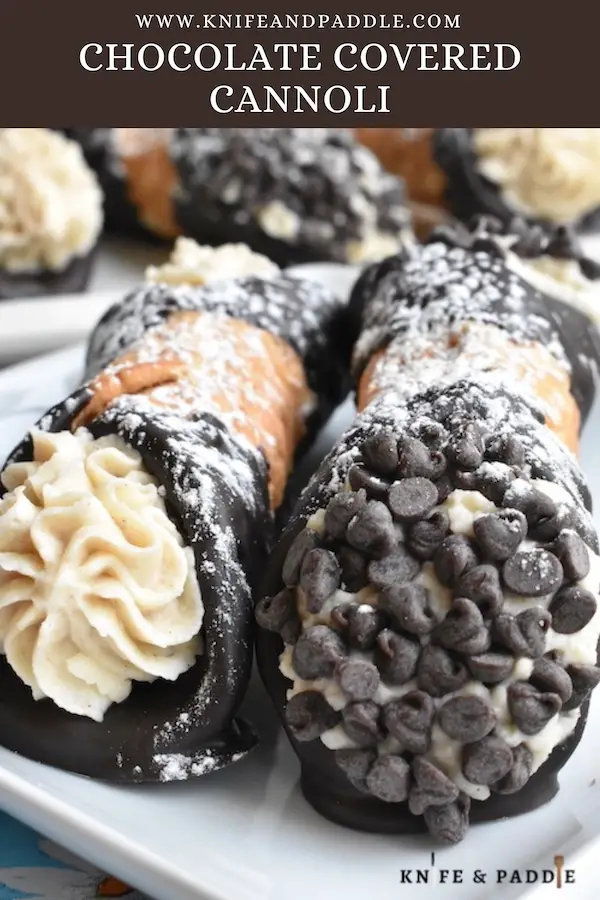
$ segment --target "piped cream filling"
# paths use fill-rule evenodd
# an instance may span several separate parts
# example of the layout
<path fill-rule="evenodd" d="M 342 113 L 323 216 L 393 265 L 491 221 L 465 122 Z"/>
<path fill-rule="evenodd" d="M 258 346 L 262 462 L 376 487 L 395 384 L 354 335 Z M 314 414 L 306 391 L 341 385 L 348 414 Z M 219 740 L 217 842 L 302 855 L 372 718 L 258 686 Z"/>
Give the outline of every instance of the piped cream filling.
<path fill-rule="evenodd" d="M 101 721 L 110 704 L 125 701 L 135 681 L 150 682 L 158 678 L 173 681 L 192 666 L 201 647 L 199 637 L 204 611 L 191 549 L 184 546 L 182 538 L 168 516 L 156 482 L 145 469 L 140 455 L 115 436 L 94 439 L 84 428 L 74 434 L 32 431 L 33 461 L 10 464 L 0 476 L 7 492 L 0 502 L 0 647 L 14 671 L 31 689 L 35 699 L 49 698 L 67 712 Z"/>
<path fill-rule="evenodd" d="M 146 271 L 146 281 L 154 283 L 163 283 L 176 285 L 187 284 L 201 285 L 216 281 L 253 275 L 270 278 L 276 276 L 281 269 L 266 256 L 252 252 L 246 244 L 225 244 L 218 247 L 203 246 L 188 238 L 178 238 L 167 262 L 159 267 L 151 266 Z"/>
<path fill-rule="evenodd" d="M 33 128 L 0 128 L 0 267 L 12 272 L 61 271 L 75 258 L 87 255 L 95 245 L 102 227 L 102 195 L 95 176 L 85 161 L 79 145 L 52 131 Z"/>

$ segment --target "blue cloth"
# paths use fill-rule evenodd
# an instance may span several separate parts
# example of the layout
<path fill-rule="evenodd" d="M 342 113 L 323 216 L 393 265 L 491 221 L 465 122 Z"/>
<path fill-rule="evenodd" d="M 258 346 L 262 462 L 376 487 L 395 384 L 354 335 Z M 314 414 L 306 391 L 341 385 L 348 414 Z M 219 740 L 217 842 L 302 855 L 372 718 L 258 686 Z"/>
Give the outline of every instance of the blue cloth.
<path fill-rule="evenodd" d="M 11 817 L 0 812 L 0 900 L 20 900 L 24 898 L 35 898 L 39 900 L 92 900 L 104 897 L 122 897 L 126 900 L 145 900 L 139 893 L 97 871 L 94 867 L 75 857 L 65 849 L 49 841 Z"/>

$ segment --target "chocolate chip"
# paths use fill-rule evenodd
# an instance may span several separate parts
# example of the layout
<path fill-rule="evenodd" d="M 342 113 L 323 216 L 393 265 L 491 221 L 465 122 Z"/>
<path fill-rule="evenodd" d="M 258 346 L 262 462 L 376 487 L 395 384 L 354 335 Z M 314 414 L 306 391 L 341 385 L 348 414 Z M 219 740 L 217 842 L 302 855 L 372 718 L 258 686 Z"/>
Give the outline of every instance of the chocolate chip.
<path fill-rule="evenodd" d="M 436 450 L 432 450 L 430 454 L 430 474 L 429 478 L 436 481 L 436 490 L 437 488 L 437 484 L 446 471 L 448 465 L 446 457 L 441 451 Z M 439 495 L 439 489 L 438 491 L 438 497 Z"/>
<path fill-rule="evenodd" d="M 286 722 L 295 739 L 302 742 L 315 740 L 328 730 L 336 726 L 341 718 L 341 714 L 330 706 L 320 692 L 314 691 L 305 691 L 294 695 L 288 702 L 285 711 Z"/>
<path fill-rule="evenodd" d="M 590 570 L 590 560 L 588 548 L 583 540 L 576 532 L 566 529 L 558 535 L 551 549 L 562 564 L 565 578 L 570 581 L 579 581 L 585 578 Z"/>
<path fill-rule="evenodd" d="M 454 590 L 454 595 L 458 597 L 464 597 L 473 601 L 479 609 L 484 618 L 488 618 L 497 614 L 501 609 L 503 602 L 503 594 L 497 569 L 493 565 L 484 564 L 472 568 L 460 578 Z"/>
<path fill-rule="evenodd" d="M 432 472 L 432 467 L 430 451 L 428 447 L 419 439 L 406 436 L 400 439 L 398 443 L 398 474 L 403 478 L 422 477 L 429 478 Z"/>
<path fill-rule="evenodd" d="M 468 423 L 451 436 L 446 451 L 448 458 L 457 468 L 469 471 L 475 470 L 482 462 L 484 457 L 485 443 L 479 427 L 474 423 Z"/>
<path fill-rule="evenodd" d="M 490 460 L 497 461 L 520 468 L 525 464 L 525 452 L 520 440 L 513 435 L 492 436 L 487 442 L 485 456 Z"/>
<path fill-rule="evenodd" d="M 521 542 L 527 536 L 527 521 L 525 515 L 517 510 L 507 509 L 496 513 L 484 515 L 475 520 L 473 526 L 475 538 L 484 557 L 491 560 L 504 561 L 513 555 Z"/>
<path fill-rule="evenodd" d="M 408 796 L 410 781 L 410 770 L 409 765 L 400 755 L 386 754 L 378 758 L 373 764 L 366 778 L 367 791 L 384 802 L 399 803 L 405 801 Z"/>
<path fill-rule="evenodd" d="M 350 749 L 341 749 L 334 752 L 335 761 L 338 766 L 344 773 L 353 786 L 362 791 L 366 791 L 366 776 L 373 763 L 377 757 L 374 751 Z"/>
<path fill-rule="evenodd" d="M 351 647 L 363 651 L 372 649 L 379 633 L 384 626 L 385 618 L 382 613 L 368 604 L 352 605 L 347 614 L 347 640 Z"/>
<path fill-rule="evenodd" d="M 384 476 L 392 476 L 398 467 L 398 453 L 397 442 L 394 435 L 388 431 L 381 431 L 367 438 L 361 448 L 361 454 L 367 465 L 371 470 L 377 474 Z"/>
<path fill-rule="evenodd" d="M 514 657 L 495 652 L 489 652 L 469 657 L 465 662 L 474 679 L 484 684 L 488 685 L 497 684 L 505 680 L 511 673 L 514 667 Z"/>
<path fill-rule="evenodd" d="M 414 641 L 389 629 L 385 629 L 378 634 L 375 649 L 374 660 L 383 680 L 390 685 L 402 685 L 411 678 L 415 672 L 420 651 L 420 646 Z"/>
<path fill-rule="evenodd" d="M 446 616 L 434 629 L 432 639 L 446 649 L 470 655 L 475 655 L 485 652 L 489 647 L 490 641 L 489 632 L 485 625 L 482 614 L 474 602 L 466 598 L 455 598 Z"/>
<path fill-rule="evenodd" d="M 427 516 L 438 502 L 438 492 L 433 482 L 426 478 L 420 477 L 414 478 L 406 478 L 393 484 L 389 491 L 389 505 L 394 518 L 404 522 L 414 522 Z"/>
<path fill-rule="evenodd" d="M 493 710 L 488 701 L 474 695 L 465 695 L 451 698 L 442 705 L 438 712 L 438 720 L 441 727 L 448 736 L 462 743 L 470 743 L 478 741 L 490 732 L 495 726 L 496 718 Z"/>
<path fill-rule="evenodd" d="M 359 658 L 350 658 L 340 662 L 337 669 L 337 674 L 340 686 L 344 692 L 351 700 L 358 701 L 371 699 L 376 693 L 380 683 L 379 673 L 375 665 L 367 660 Z"/>
<path fill-rule="evenodd" d="M 541 527 L 539 525 L 552 521 L 556 516 L 558 511 L 555 503 L 548 495 L 522 479 L 518 479 L 509 486 L 502 500 L 502 506 L 506 508 L 514 508 L 524 513 L 531 528 Z"/>
<path fill-rule="evenodd" d="M 454 485 L 452 479 L 447 475 L 443 475 L 435 481 L 438 494 L 438 503 L 441 504 L 450 496 L 454 489 Z"/>
<path fill-rule="evenodd" d="M 255 616 L 258 626 L 269 631 L 280 633 L 283 626 L 289 621 L 298 617 L 296 606 L 295 594 L 292 590 L 285 588 L 273 597 L 263 597 L 258 601 L 255 612 Z"/>
<path fill-rule="evenodd" d="M 571 679 L 563 667 L 548 658 L 541 658 L 536 661 L 531 675 L 529 681 L 535 688 L 542 692 L 549 692 L 557 694 L 560 698 L 563 704 L 569 700 L 573 692 L 573 687 Z"/>
<path fill-rule="evenodd" d="M 350 469 L 348 473 L 348 479 L 350 486 L 354 492 L 364 491 L 369 498 L 375 500 L 385 500 L 389 489 L 389 482 L 372 473 L 361 464 L 355 464 Z"/>
<path fill-rule="evenodd" d="M 348 619 L 350 612 L 355 605 L 350 602 L 345 602 L 337 605 L 330 611 L 330 623 L 333 628 L 342 633 L 346 633 L 348 628 Z"/>
<path fill-rule="evenodd" d="M 469 679 L 469 674 L 464 664 L 456 659 L 444 649 L 429 643 L 422 648 L 417 667 L 417 682 L 419 687 L 433 697 L 441 697 L 462 687 Z"/>
<path fill-rule="evenodd" d="M 589 591 L 578 586 L 570 586 L 559 591 L 550 602 L 549 611 L 552 616 L 552 626 L 555 631 L 562 634 L 573 634 L 583 629 L 591 620 L 595 614 L 597 605 L 594 595 Z"/>
<path fill-rule="evenodd" d="M 295 644 L 302 630 L 302 625 L 299 616 L 297 615 L 283 624 L 279 632 L 281 637 L 285 644 Z"/>
<path fill-rule="evenodd" d="M 439 423 L 431 420 L 420 423 L 418 429 L 418 438 L 431 450 L 439 450 L 445 444 L 447 437 L 446 429 Z"/>
<path fill-rule="evenodd" d="M 353 517 L 366 503 L 366 491 L 343 491 L 335 495 L 330 501 L 325 509 L 324 522 L 325 533 L 327 537 L 337 539 L 343 538 L 347 527 Z"/>
<path fill-rule="evenodd" d="M 560 561 L 550 552 L 540 548 L 521 551 L 517 553 L 504 563 L 502 572 L 504 581 L 510 590 L 522 596 L 537 597 L 552 593 L 559 587 L 563 579 L 563 571 Z"/>
<path fill-rule="evenodd" d="M 378 501 L 369 501 L 357 514 L 351 521 L 346 532 L 347 541 L 356 549 L 370 556 L 378 559 L 390 554 L 395 547 L 397 542 L 396 532 L 390 511 L 387 506 Z"/>
<path fill-rule="evenodd" d="M 442 806 L 452 802 L 458 798 L 459 790 L 455 783 L 449 778 L 433 763 L 424 757 L 418 756 L 412 760 L 412 775 L 415 783 L 409 794 L 409 810 L 414 815 L 422 815 L 425 809 L 430 806 Z"/>
<path fill-rule="evenodd" d="M 558 259 L 569 260 L 577 259 L 579 255 L 578 239 L 572 229 L 560 225 L 551 236 L 546 248 L 545 254 Z"/>
<path fill-rule="evenodd" d="M 318 543 L 318 535 L 313 529 L 304 528 L 293 540 L 288 550 L 282 569 L 282 579 L 285 585 L 289 587 L 295 586 L 299 583 L 301 567 L 305 556 L 308 552 L 316 547 Z"/>
<path fill-rule="evenodd" d="M 348 737 L 362 747 L 372 746 L 382 740 L 384 736 L 379 724 L 380 709 L 376 703 L 369 700 L 360 702 L 349 703 L 342 711 L 342 724 Z"/>
<path fill-rule="evenodd" d="M 476 785 L 490 785 L 496 783 L 509 772 L 513 764 L 513 755 L 510 747 L 503 739 L 496 735 L 489 735 L 476 742 L 465 745 L 462 751 L 462 771 L 466 779 Z"/>
<path fill-rule="evenodd" d="M 415 523 L 409 528 L 406 543 L 411 552 L 420 560 L 430 560 L 450 530 L 450 521 L 448 511 L 442 507 L 433 510 L 427 518 Z"/>
<path fill-rule="evenodd" d="M 432 698 L 422 691 L 415 690 L 408 693 L 400 698 L 389 703 L 383 708 L 383 720 L 386 728 L 392 736 L 396 738 L 407 751 L 419 754 L 426 753 L 430 746 L 431 730 L 435 709 Z"/>
<path fill-rule="evenodd" d="M 368 580 L 379 589 L 390 587 L 410 581 L 417 575 L 420 569 L 419 563 L 407 550 L 401 543 L 392 553 L 382 559 L 370 561 L 367 571 Z"/>
<path fill-rule="evenodd" d="M 379 599 L 380 608 L 389 615 L 395 625 L 408 633 L 421 635 L 429 633 L 435 625 L 436 620 L 430 606 L 428 591 L 421 585 L 411 582 L 393 587 L 386 587 L 381 593 Z"/>
<path fill-rule="evenodd" d="M 533 763 L 533 756 L 531 752 L 523 743 L 513 749 L 513 764 L 509 772 L 502 778 L 491 786 L 493 791 L 502 794 L 509 794 L 514 793 L 522 789 L 525 785 L 530 777 Z"/>
<path fill-rule="evenodd" d="M 551 617 L 547 610 L 541 607 L 532 607 L 521 612 L 516 617 L 506 613 L 500 613 L 492 622 L 492 633 L 494 642 L 506 648 L 518 656 L 525 656 L 536 659 L 544 654 L 546 633 L 551 622 Z"/>
<path fill-rule="evenodd" d="M 423 814 L 425 823 L 431 836 L 440 842 L 451 845 L 460 842 L 464 837 L 467 831 L 469 823 L 470 799 L 462 793 L 457 801 L 441 806 L 430 806 L 425 809 Z"/>
<path fill-rule="evenodd" d="M 478 560 L 470 541 L 464 535 L 450 535 L 442 541 L 435 554 L 433 561 L 436 574 L 442 584 L 449 587 L 453 587 L 465 572 L 477 565 Z"/>
<path fill-rule="evenodd" d="M 571 697 L 563 706 L 563 711 L 567 711 L 579 707 L 588 696 L 593 689 L 600 681 L 600 668 L 592 665 L 579 664 L 567 665 L 567 673 L 571 679 L 573 687 L 573 693 Z"/>
<path fill-rule="evenodd" d="M 533 735 L 541 731 L 560 710 L 562 705 L 558 694 L 538 691 L 533 685 L 526 682 L 518 681 L 510 685 L 507 692 L 508 707 L 512 718 L 517 727 L 526 735 Z"/>
<path fill-rule="evenodd" d="M 347 591 L 353 592 L 357 592 L 363 588 L 367 583 L 367 558 L 356 549 L 346 546 L 342 546 L 338 552 L 338 559 L 341 569 L 341 573 L 342 583 Z"/>
<path fill-rule="evenodd" d="M 301 678 L 307 680 L 313 680 L 319 678 L 328 678 L 332 676 L 337 663 L 346 656 L 346 651 L 343 640 L 334 630 L 324 625 L 315 625 L 302 632 L 293 648 L 292 657 L 292 665 L 297 675 Z"/>
<path fill-rule="evenodd" d="M 515 480 L 516 476 L 515 471 L 510 467 L 502 463 L 496 462 L 485 462 L 473 473 L 460 473 L 462 476 L 471 475 L 473 479 L 472 489 L 477 490 L 496 505 L 501 505 L 505 493 L 511 483 Z M 457 475 L 457 485 L 462 486 L 458 482 L 458 472 Z"/>
<path fill-rule="evenodd" d="M 319 548 L 308 551 L 304 557 L 301 568 L 300 577 L 300 586 L 305 595 L 306 607 L 309 612 L 315 613 L 319 612 L 324 603 L 340 586 L 341 576 L 341 569 L 335 554 L 328 550 Z"/>

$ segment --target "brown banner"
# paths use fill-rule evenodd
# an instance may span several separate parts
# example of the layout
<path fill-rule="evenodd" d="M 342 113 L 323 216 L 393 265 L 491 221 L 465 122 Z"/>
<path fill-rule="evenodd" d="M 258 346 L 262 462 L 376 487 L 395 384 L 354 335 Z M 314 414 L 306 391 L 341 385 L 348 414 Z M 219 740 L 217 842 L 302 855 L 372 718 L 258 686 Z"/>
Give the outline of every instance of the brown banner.
<path fill-rule="evenodd" d="M 595 101 L 600 7 L 592 0 L 572 0 L 564 4 L 539 0 L 424 0 L 417 2 L 378 3 L 367 13 L 370 4 L 349 2 L 344 6 L 300 0 L 295 5 L 267 2 L 241 8 L 224 0 L 206 5 L 190 0 L 175 3 L 147 0 L 0 0 L 0 123 L 4 125 L 47 125 L 212 126 L 300 125 L 383 126 L 471 125 L 475 126 L 532 125 L 581 126 L 600 125 L 599 105 Z"/>

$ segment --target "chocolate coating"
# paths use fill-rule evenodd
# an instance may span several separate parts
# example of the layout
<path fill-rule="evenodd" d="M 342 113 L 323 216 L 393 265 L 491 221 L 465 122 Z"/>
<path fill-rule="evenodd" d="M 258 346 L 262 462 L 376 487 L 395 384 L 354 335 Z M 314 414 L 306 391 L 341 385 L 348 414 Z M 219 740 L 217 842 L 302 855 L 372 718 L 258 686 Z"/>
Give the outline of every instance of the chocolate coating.
<path fill-rule="evenodd" d="M 88 285 L 95 259 L 95 249 L 83 257 L 77 257 L 72 259 L 64 269 L 55 272 L 48 270 L 32 272 L 14 273 L 0 268 L 0 301 L 50 295 L 77 293 L 85 291 Z"/>

